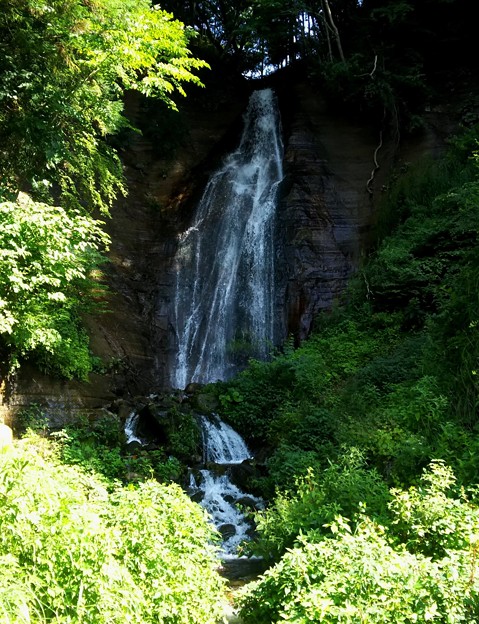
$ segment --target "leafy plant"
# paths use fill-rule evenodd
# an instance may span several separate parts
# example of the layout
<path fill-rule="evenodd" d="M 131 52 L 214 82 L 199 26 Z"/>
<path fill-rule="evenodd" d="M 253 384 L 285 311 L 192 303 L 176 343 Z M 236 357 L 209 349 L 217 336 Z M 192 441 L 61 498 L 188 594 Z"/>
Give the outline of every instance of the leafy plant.
<path fill-rule="evenodd" d="M 53 371 L 67 378 L 77 376 L 85 378 L 92 365 L 88 348 L 88 338 L 81 327 L 80 314 L 92 308 L 91 298 L 103 288 L 94 275 L 102 261 L 100 252 L 108 243 L 108 238 L 101 229 L 102 223 L 75 211 L 68 213 L 62 208 L 32 201 L 28 196 L 23 196 L 16 202 L 5 202 L 0 204 L 0 325 L 0 338 L 10 351 L 11 368 L 17 367 L 21 358 L 32 357 L 45 370 Z"/>
<path fill-rule="evenodd" d="M 355 528 L 340 515 L 330 523 L 331 536 L 315 544 L 314 534 L 300 537 L 296 546 L 285 554 L 279 563 L 270 569 L 257 581 L 247 586 L 240 599 L 241 615 L 246 624 L 268 624 L 286 621 L 304 624 L 311 622 L 337 623 L 342 622 L 366 622 L 389 623 L 422 621 L 453 622 L 474 622 L 479 614 L 479 579 L 477 575 L 478 528 L 479 509 L 465 499 L 450 499 L 445 492 L 455 479 L 447 467 L 437 463 L 423 474 L 421 489 L 394 490 L 391 508 L 394 514 L 392 522 L 382 526 L 362 513 L 355 517 Z M 433 545 L 436 540 L 434 560 L 423 554 Z"/>
<path fill-rule="evenodd" d="M 18 412 L 15 418 L 15 429 L 17 434 L 23 435 L 28 433 L 32 433 L 40 435 L 46 435 L 49 430 L 49 424 L 48 419 L 41 407 L 41 406 L 35 403 L 32 403 Z"/>
<path fill-rule="evenodd" d="M 418 485 L 410 488 L 406 491 L 395 489 L 391 491 L 393 498 L 390 504 L 390 508 L 394 515 L 391 530 L 411 552 L 423 554 L 436 560 L 447 557 L 448 553 L 455 550 L 477 550 L 479 546 L 479 517 L 476 504 L 477 498 L 477 489 L 472 492 L 476 501 L 472 502 L 463 488 L 458 488 L 455 484 L 456 479 L 451 469 L 441 461 L 434 461 L 424 472 Z"/>
<path fill-rule="evenodd" d="M 223 581 L 218 574 L 214 532 L 200 507 L 190 501 L 177 485 L 163 486 L 151 480 L 134 487 L 109 486 L 102 478 L 77 466 L 68 466 L 59 461 L 57 448 L 44 439 L 30 437 L 0 456 L 0 613 L 2 621 L 40 624 L 50 622 L 93 622 L 97 624 L 141 622 L 217 624 L 224 608 Z"/>
<path fill-rule="evenodd" d="M 264 442 L 268 434 L 270 415 L 287 397 L 294 381 L 294 370 L 290 363 L 287 359 L 279 357 L 270 362 L 263 362 L 255 360 L 251 360 L 248 368 L 229 382 L 218 384 L 218 390 L 220 401 L 223 407 L 222 414 L 241 432 L 246 432 L 249 439 L 255 444 Z"/>
<path fill-rule="evenodd" d="M 255 517 L 259 539 L 250 548 L 257 554 L 272 558 L 278 558 L 304 534 L 308 534 L 310 540 L 319 541 L 329 534 L 328 526 L 339 513 L 351 518 L 362 509 L 366 508 L 370 514 L 378 518 L 385 515 L 388 496 L 387 487 L 377 472 L 366 467 L 364 459 L 357 449 L 344 450 L 337 461 L 324 470 L 315 469 L 310 465 L 305 475 L 297 477 L 293 489 L 278 492 L 272 504 L 264 511 L 256 512 Z"/>
<path fill-rule="evenodd" d="M 172 107 L 176 106 L 170 96 L 174 91 L 184 94 L 183 83 L 201 83 L 193 72 L 207 65 L 189 54 L 187 44 L 191 33 L 169 14 L 143 0 L 102 0 L 86 4 L 76 0 L 51 0 L 45 4 L 32 0 L 21 0 L 14 5 L 4 5 L 0 19 L 0 103 L 0 116 L 2 151 L 0 162 L 3 173 L 2 191 L 16 191 L 28 182 L 36 198 L 51 199 L 60 189 L 62 206 L 68 207 L 108 210 L 117 194 L 125 190 L 119 157 L 104 138 L 130 125 L 123 115 L 122 95 L 128 89 L 159 98 Z"/>

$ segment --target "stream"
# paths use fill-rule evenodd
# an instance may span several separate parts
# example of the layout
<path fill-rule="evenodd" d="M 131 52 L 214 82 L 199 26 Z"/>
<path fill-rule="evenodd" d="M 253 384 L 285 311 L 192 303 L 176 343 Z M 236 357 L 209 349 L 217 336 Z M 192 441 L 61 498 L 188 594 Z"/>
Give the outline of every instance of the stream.
<path fill-rule="evenodd" d="M 251 510 L 261 508 L 263 504 L 262 500 L 240 490 L 231 480 L 230 470 L 232 466 L 240 464 L 244 461 L 251 459 L 252 455 L 240 435 L 215 415 L 209 417 L 201 416 L 200 421 L 203 437 L 203 452 L 205 468 L 198 471 L 196 475 L 191 471 L 188 493 L 191 497 L 199 502 L 210 514 L 212 521 L 223 537 L 221 556 L 224 561 L 237 558 L 237 549 L 240 544 L 251 537 L 252 526 L 242 508 Z"/>

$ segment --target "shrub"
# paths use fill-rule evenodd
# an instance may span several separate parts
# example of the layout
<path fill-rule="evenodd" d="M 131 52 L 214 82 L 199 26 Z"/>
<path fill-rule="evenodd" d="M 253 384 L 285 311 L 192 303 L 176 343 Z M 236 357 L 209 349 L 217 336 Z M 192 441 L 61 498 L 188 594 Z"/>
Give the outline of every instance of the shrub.
<path fill-rule="evenodd" d="M 364 458 L 358 450 L 353 448 L 342 452 L 336 463 L 332 463 L 323 471 L 309 467 L 305 475 L 296 477 L 295 486 L 289 490 L 279 491 L 270 507 L 255 514 L 259 537 L 256 543 L 251 546 L 252 551 L 267 557 L 277 558 L 303 534 L 308 534 L 311 540 L 320 540 L 330 533 L 327 525 L 339 514 L 346 515 L 351 518 L 362 509 L 366 508 L 373 516 L 380 517 L 385 515 L 389 497 L 387 488 L 377 471 L 366 467 Z"/>
<path fill-rule="evenodd" d="M 216 548 L 211 545 L 214 533 L 201 508 L 190 501 L 177 485 L 163 486 L 151 480 L 137 486 L 116 487 L 110 492 L 101 478 L 78 467 L 63 465 L 58 458 L 58 450 L 47 441 L 30 438 L 0 457 L 0 614 L 3 622 L 58 623 L 125 624 L 129 622 L 181 624 L 216 624 L 223 609 L 223 582 L 217 572 Z"/>
<path fill-rule="evenodd" d="M 80 315 L 92 308 L 93 295 L 101 290 L 101 285 L 94 275 L 102 261 L 100 252 L 108 243 L 108 236 L 100 230 L 103 223 L 77 211 L 66 212 L 63 208 L 36 202 L 25 196 L 15 202 L 0 202 L 0 343 L 6 347 L 10 356 L 10 366 L 14 369 L 22 358 L 33 358 L 41 369 L 68 378 L 77 377 L 86 378 L 92 367 L 87 336 L 81 326 Z"/>
<path fill-rule="evenodd" d="M 456 479 L 451 469 L 441 461 L 434 461 L 423 473 L 418 485 L 405 491 L 394 488 L 391 492 L 393 496 L 390 506 L 394 516 L 391 530 L 397 537 L 411 552 L 423 554 L 436 560 L 447 557 L 449 552 L 461 550 L 476 552 L 479 548 L 479 514 L 476 505 L 471 503 L 464 490 L 455 485 Z"/>
<path fill-rule="evenodd" d="M 242 372 L 233 380 L 219 385 L 220 400 L 223 407 L 222 413 L 240 433 L 244 433 L 253 444 L 260 444 L 266 441 L 268 434 L 271 415 L 287 398 L 294 384 L 294 370 L 287 358 L 279 357 L 270 362 L 262 362 L 255 360 L 251 360 L 248 368 Z"/>
<path fill-rule="evenodd" d="M 479 614 L 479 582 L 477 557 L 479 549 L 479 509 L 462 495 L 455 498 L 447 495 L 454 483 L 452 471 L 441 463 L 435 462 L 423 475 L 420 486 L 406 491 L 392 490 L 391 519 L 384 527 L 362 513 L 355 517 L 355 528 L 340 515 L 330 524 L 331 537 L 315 544 L 309 535 L 298 538 L 296 546 L 285 554 L 281 561 L 248 587 L 240 598 L 241 615 L 246 624 L 273 624 L 286 621 L 296 624 L 323 622 L 328 624 L 365 622 L 378 624 L 434 621 L 446 623 L 475 622 Z"/>

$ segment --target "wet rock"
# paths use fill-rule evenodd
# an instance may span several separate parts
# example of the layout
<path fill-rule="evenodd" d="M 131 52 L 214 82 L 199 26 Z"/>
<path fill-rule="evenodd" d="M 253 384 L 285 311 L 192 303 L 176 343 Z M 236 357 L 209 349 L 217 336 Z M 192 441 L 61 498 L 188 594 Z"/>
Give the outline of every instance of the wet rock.
<path fill-rule="evenodd" d="M 206 469 L 210 471 L 216 476 L 220 476 L 226 473 L 230 473 L 230 466 L 229 466 L 225 464 L 219 464 L 212 462 L 207 462 L 205 465 Z"/>
<path fill-rule="evenodd" d="M 136 441 L 132 441 L 126 444 L 126 449 L 128 453 L 132 455 L 136 454 L 141 450 L 142 450 L 143 446 L 140 442 Z"/>
<path fill-rule="evenodd" d="M 152 419 L 156 421 L 161 425 L 164 423 L 168 415 L 168 411 L 163 408 L 162 406 L 155 403 L 149 403 L 139 411 L 140 418 Z"/>
<path fill-rule="evenodd" d="M 199 490 L 195 492 L 191 494 L 191 492 L 189 495 L 192 501 L 198 503 L 198 504 L 202 502 L 204 498 L 205 493 L 201 490 Z"/>
<path fill-rule="evenodd" d="M 219 533 L 220 532 L 222 536 L 224 541 L 225 541 L 236 535 L 236 527 L 232 524 L 227 523 L 222 525 L 221 524 L 218 528 Z"/>
<path fill-rule="evenodd" d="M 120 399 L 111 406 L 112 411 L 116 411 L 117 415 L 121 422 L 124 422 L 128 417 L 132 411 L 132 405 L 130 402 Z"/>
<path fill-rule="evenodd" d="M 231 481 L 240 489 L 245 490 L 249 490 L 249 483 L 253 478 L 257 476 L 257 471 L 255 466 L 247 459 L 240 464 L 230 466 L 229 470 Z"/>
<path fill-rule="evenodd" d="M 142 438 L 149 440 L 155 440 L 157 443 L 166 445 L 168 441 L 168 433 L 167 412 L 154 404 L 149 403 L 138 412 L 139 418 L 137 428 L 137 435 Z"/>
<path fill-rule="evenodd" d="M 256 578 L 260 574 L 264 572 L 267 567 L 267 565 L 262 558 L 248 558 L 244 557 L 240 558 L 229 559 L 222 562 L 220 573 L 230 581 L 233 586 L 238 586 Z"/>
<path fill-rule="evenodd" d="M 198 393 L 203 388 L 202 384 L 194 382 L 190 382 L 186 387 L 185 389 L 185 393 L 189 395 L 193 395 Z"/>
<path fill-rule="evenodd" d="M 193 405 L 202 413 L 208 414 L 217 411 L 220 405 L 218 399 L 215 395 L 208 393 L 201 393 L 196 396 Z"/>

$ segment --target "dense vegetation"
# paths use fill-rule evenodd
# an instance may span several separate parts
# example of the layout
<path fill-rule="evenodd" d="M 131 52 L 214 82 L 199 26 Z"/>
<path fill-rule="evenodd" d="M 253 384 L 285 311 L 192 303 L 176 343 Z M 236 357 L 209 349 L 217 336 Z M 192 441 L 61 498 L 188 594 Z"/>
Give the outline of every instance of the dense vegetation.
<path fill-rule="evenodd" d="M 270 362 L 254 362 L 236 378 L 207 390 L 217 395 L 224 415 L 266 459 L 249 485 L 270 502 L 256 517 L 258 537 L 247 549 L 266 558 L 272 568 L 240 598 L 244 621 L 258 624 L 278 622 L 479 622 L 479 525 L 478 320 L 479 139 L 477 97 L 474 90 L 458 98 L 466 130 L 452 142 L 446 158 L 398 173 L 381 206 L 375 247 L 337 309 L 317 319 L 314 335 L 298 349 L 288 346 Z M 165 1 L 161 4 L 189 27 L 145 0 L 0 0 L 0 357 L 2 368 L 13 372 L 25 359 L 58 376 L 87 378 L 93 364 L 81 318 L 103 299 L 101 268 L 108 242 L 102 223 L 125 184 L 113 136 L 130 126 L 123 114 L 123 95 L 131 88 L 174 107 L 172 95 L 186 83 L 200 83 L 195 72 L 206 65 L 188 52 L 209 60 L 217 75 L 262 75 L 284 66 L 299 64 L 311 83 L 320 86 L 335 105 L 395 137 L 421 128 L 423 107 L 441 100 L 437 86 L 463 90 L 475 60 L 474 24 L 466 0 L 303 0 L 261 0 L 186 2 Z M 195 445 L 190 418 L 183 430 L 175 431 L 172 457 L 162 450 L 136 456 L 124 454 L 117 421 L 100 421 L 57 433 L 50 442 L 31 435 L 14 447 L 0 450 L 0 619 L 12 623 L 216 622 L 222 610 L 223 588 L 215 569 L 214 537 L 201 512 L 171 481 L 182 477 L 181 461 Z M 24 415 L 27 426 L 42 430 L 46 425 L 34 409 Z M 174 134 L 171 115 L 164 124 Z"/>
<path fill-rule="evenodd" d="M 162 622 L 216 624 L 224 605 L 223 581 L 218 574 L 212 530 L 200 507 L 190 501 L 177 485 L 161 485 L 156 481 L 146 479 L 135 487 L 119 485 L 79 466 L 67 466 L 61 461 L 57 444 L 31 434 L 13 447 L 0 449 L 0 619 L 4 624 L 65 623 Z"/>
<path fill-rule="evenodd" d="M 382 205 L 377 244 L 339 307 L 317 319 L 315 334 L 301 347 L 276 356 L 271 363 L 255 362 L 232 381 L 216 386 L 225 416 L 258 447 L 268 449 L 267 472 L 251 484 L 272 501 L 266 510 L 256 514 L 259 536 L 249 549 L 277 563 L 256 583 L 249 587 L 242 603 L 245 622 L 409 622 L 414 621 L 477 622 L 479 603 L 477 565 L 479 507 L 477 485 L 479 481 L 477 352 L 479 190 L 478 127 L 474 127 L 453 141 L 446 158 L 401 174 Z"/>

